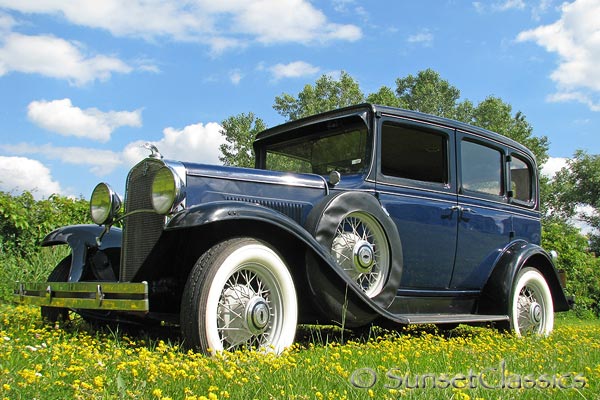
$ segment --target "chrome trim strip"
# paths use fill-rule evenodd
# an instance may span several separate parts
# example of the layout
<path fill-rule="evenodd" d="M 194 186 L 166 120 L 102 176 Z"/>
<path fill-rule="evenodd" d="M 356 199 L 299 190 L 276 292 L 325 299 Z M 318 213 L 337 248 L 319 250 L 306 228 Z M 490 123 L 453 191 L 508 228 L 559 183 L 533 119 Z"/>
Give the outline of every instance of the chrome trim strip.
<path fill-rule="evenodd" d="M 280 185 L 299 187 L 303 187 L 319 189 L 325 189 L 327 186 L 326 181 L 323 177 L 319 175 L 314 175 L 323 180 L 323 185 L 315 185 L 301 184 L 289 182 L 281 181 L 273 181 L 253 179 L 247 179 L 236 177 L 230 177 L 219 175 L 201 174 L 190 172 L 188 176 L 203 178 L 209 178 L 236 181 L 267 184 Z"/>

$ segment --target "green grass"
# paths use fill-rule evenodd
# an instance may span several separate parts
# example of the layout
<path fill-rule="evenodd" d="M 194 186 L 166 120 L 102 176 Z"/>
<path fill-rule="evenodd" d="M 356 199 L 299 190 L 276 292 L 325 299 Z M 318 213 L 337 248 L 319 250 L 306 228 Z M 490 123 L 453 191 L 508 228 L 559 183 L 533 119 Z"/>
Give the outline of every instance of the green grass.
<path fill-rule="evenodd" d="M 373 330 L 362 338 L 345 335 L 349 340 L 340 345 L 341 332 L 334 328 L 301 327 L 297 335 L 298 343 L 280 356 L 255 352 L 239 352 L 213 357 L 181 350 L 175 337 L 143 334 L 132 335 L 107 330 L 95 331 L 79 318 L 64 326 L 47 326 L 41 323 L 38 308 L 0 304 L 0 399 L 56 399 L 71 398 L 94 399 L 309 399 L 435 399 L 442 398 L 465 399 L 524 399 L 559 398 L 594 399 L 600 397 L 600 321 L 557 316 L 555 331 L 549 338 L 519 338 L 490 329 L 461 326 L 449 332 L 439 332 L 433 327 L 411 327 L 396 331 Z M 498 388 L 486 389 L 481 382 Z"/>
<path fill-rule="evenodd" d="M 15 287 L 15 282 L 45 282 L 49 274 L 60 261 L 70 253 L 70 248 L 64 244 L 63 246 L 47 247 L 41 247 L 27 258 L 18 257 L 0 250 L 0 301 L 10 301 Z"/>

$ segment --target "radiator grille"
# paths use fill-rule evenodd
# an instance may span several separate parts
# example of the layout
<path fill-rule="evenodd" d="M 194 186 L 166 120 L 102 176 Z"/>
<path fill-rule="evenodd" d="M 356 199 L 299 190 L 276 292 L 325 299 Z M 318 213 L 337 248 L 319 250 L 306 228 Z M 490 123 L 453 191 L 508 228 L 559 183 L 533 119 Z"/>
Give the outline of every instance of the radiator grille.
<path fill-rule="evenodd" d="M 123 244 L 121 256 L 120 281 L 125 282 L 130 281 L 136 274 L 161 235 L 165 221 L 164 216 L 148 212 L 131 215 L 125 219 L 123 234 Z M 137 210 L 152 210 L 151 193 L 151 187 L 153 179 L 156 173 L 164 164 L 158 160 L 146 159 L 134 167 L 130 172 L 127 179 L 125 202 L 125 212 L 128 213 Z"/>
<path fill-rule="evenodd" d="M 270 208 L 288 216 L 293 219 L 298 223 L 302 223 L 302 218 L 304 209 L 304 205 L 297 203 L 256 198 L 241 196 L 226 196 L 226 200 L 247 202 L 260 205 L 266 207 Z"/>

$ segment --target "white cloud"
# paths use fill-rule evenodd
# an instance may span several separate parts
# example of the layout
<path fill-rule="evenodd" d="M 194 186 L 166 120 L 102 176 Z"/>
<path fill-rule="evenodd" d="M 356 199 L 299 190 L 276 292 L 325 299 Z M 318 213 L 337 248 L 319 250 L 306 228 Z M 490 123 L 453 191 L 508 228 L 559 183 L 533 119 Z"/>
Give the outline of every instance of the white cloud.
<path fill-rule="evenodd" d="M 504 11 L 514 9 L 521 10 L 525 8 L 525 4 L 523 0 L 505 0 L 503 1 L 494 3 L 492 7 L 496 10 L 500 11 Z"/>
<path fill-rule="evenodd" d="M 95 108 L 90 108 L 83 110 L 81 108 L 73 106 L 70 99 L 66 98 L 61 100 L 45 101 L 34 101 L 29 104 L 28 109 L 28 118 L 37 125 L 43 128 L 60 134 L 66 136 L 72 136 L 106 142 L 110 139 L 112 132 L 119 127 L 124 126 L 140 127 L 142 125 L 141 110 L 129 111 L 113 111 L 103 112 Z"/>
<path fill-rule="evenodd" d="M 541 171 L 543 175 L 549 178 L 554 178 L 555 174 L 563 168 L 567 166 L 567 158 L 554 157 L 550 157 L 543 166 Z"/>
<path fill-rule="evenodd" d="M 539 20 L 541 15 L 545 13 L 550 8 L 552 0 L 539 0 L 536 2 L 527 2 L 523 0 L 497 0 L 495 1 L 487 1 L 483 2 L 479 1 L 473 1 L 472 5 L 477 13 L 482 14 L 502 12 L 530 10 L 531 14 L 533 20 Z"/>
<path fill-rule="evenodd" d="M 283 64 L 279 63 L 269 68 L 272 73 L 275 80 L 278 80 L 284 78 L 295 78 L 308 76 L 313 75 L 319 72 L 319 68 L 303 61 L 295 61 L 287 64 Z"/>
<path fill-rule="evenodd" d="M 143 148 L 144 143 L 150 142 L 156 146 L 165 158 L 185 161 L 189 161 L 207 164 L 221 164 L 218 158 L 220 154 L 219 146 L 225 142 L 224 138 L 219 131 L 223 128 L 217 123 L 212 122 L 205 124 L 200 123 L 189 125 L 180 130 L 170 127 L 163 130 L 163 137 L 158 141 L 145 141 L 141 140 L 128 144 L 123 152 L 124 159 L 129 165 L 133 165 L 149 155 L 148 149 Z"/>
<path fill-rule="evenodd" d="M 548 97 L 548 101 L 577 101 L 587 105 L 592 111 L 600 111 L 600 59 L 600 3 L 596 0 L 578 0 L 571 3 L 564 3 L 561 8 L 562 14 L 560 19 L 554 23 L 519 33 L 517 40 L 521 42 L 532 41 L 543 47 L 549 52 L 557 53 L 560 61 L 557 69 L 552 72 L 551 79 L 556 82 L 558 92 Z"/>
<path fill-rule="evenodd" d="M 58 147 L 50 144 L 42 145 L 35 145 L 27 143 L 21 143 L 12 145 L 1 145 L 0 148 L 9 153 L 19 155 L 38 155 L 67 164 L 83 166 L 89 166 L 90 172 L 97 176 L 101 177 L 109 174 L 123 163 L 121 154 L 112 151 L 80 147 Z"/>
<path fill-rule="evenodd" d="M 142 146 L 148 142 L 154 144 L 165 158 L 184 161 L 190 161 L 207 164 L 221 164 L 218 158 L 221 153 L 219 148 L 225 141 L 219 130 L 223 128 L 217 123 L 212 122 L 205 124 L 200 123 L 189 125 L 180 130 L 170 127 L 163 130 L 163 136 L 159 141 L 141 140 L 129 143 L 121 153 L 107 150 L 79 147 L 59 147 L 48 144 L 39 146 L 27 143 L 22 143 L 13 145 L 5 144 L 0 144 L 0 149 L 14 155 L 36 155 L 59 161 L 66 164 L 89 166 L 91 172 L 98 176 L 105 176 L 124 164 L 129 166 L 133 165 L 149 155 L 149 151 Z"/>
<path fill-rule="evenodd" d="M 241 81 L 244 76 L 241 72 L 241 71 L 237 69 L 235 70 L 230 71 L 229 76 L 230 82 L 235 85 L 238 85 Z"/>
<path fill-rule="evenodd" d="M 355 25 L 333 23 L 307 0 L 260 0 L 256 1 L 236 0 L 221 1 L 207 0 L 156 1 L 132 0 L 124 2 L 117 0 L 82 0 L 71 2 L 56 0 L 0 0 L 0 6 L 25 13 L 39 13 L 59 15 L 74 24 L 108 31 L 115 36 L 139 37 L 151 41 L 163 37 L 178 41 L 193 41 L 208 44 L 214 54 L 232 48 L 245 46 L 249 40 L 267 44 L 293 42 L 306 44 L 333 40 L 356 41 L 362 37 L 362 30 Z"/>
<path fill-rule="evenodd" d="M 15 20 L 8 14 L 1 11 L 0 12 L 0 34 L 4 35 L 11 31 L 12 29 L 16 24 Z"/>
<path fill-rule="evenodd" d="M 434 39 L 434 35 L 428 30 L 427 29 L 420 31 L 421 32 L 409 36 L 407 40 L 410 43 L 417 44 L 421 44 L 427 47 L 432 45 Z"/>
<path fill-rule="evenodd" d="M 62 190 L 59 183 L 53 180 L 49 169 L 38 161 L 22 157 L 8 157 L 0 156 L 0 190 L 7 192 L 17 192 L 30 191 L 36 199 L 46 198 L 53 194 L 60 194 Z"/>
<path fill-rule="evenodd" d="M 78 44 L 51 36 L 29 36 L 16 33 L 11 33 L 5 37 L 4 41 L 0 40 L 0 77 L 10 72 L 34 73 L 54 78 L 68 80 L 71 84 L 79 86 L 98 80 L 107 80 L 114 73 L 130 73 L 132 68 L 117 58 L 104 55 L 98 55 L 87 57 L 83 54 Z"/>

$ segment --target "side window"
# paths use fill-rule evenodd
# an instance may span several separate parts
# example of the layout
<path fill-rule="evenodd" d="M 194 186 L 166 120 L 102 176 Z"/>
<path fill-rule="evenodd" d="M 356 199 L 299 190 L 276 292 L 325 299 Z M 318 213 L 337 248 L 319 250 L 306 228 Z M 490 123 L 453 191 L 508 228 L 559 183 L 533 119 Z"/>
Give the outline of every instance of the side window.
<path fill-rule="evenodd" d="M 448 182 L 447 137 L 439 133 L 419 130 L 410 127 L 384 123 L 382 128 L 381 147 L 381 171 L 384 175 L 407 179 L 444 184 Z"/>
<path fill-rule="evenodd" d="M 533 176 L 530 165 L 522 159 L 513 155 L 510 163 L 511 179 L 511 190 L 513 199 L 524 202 L 531 202 L 532 198 L 532 176 Z"/>
<path fill-rule="evenodd" d="M 461 165 L 462 189 L 492 195 L 499 196 L 503 196 L 502 183 L 502 153 L 496 149 L 476 143 L 464 140 L 461 144 Z"/>

